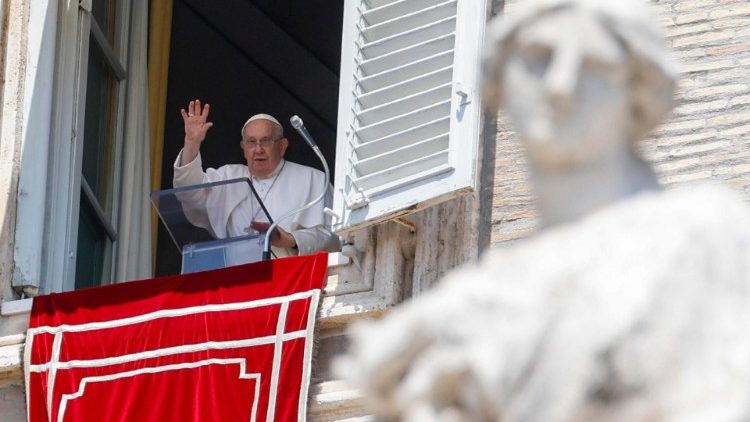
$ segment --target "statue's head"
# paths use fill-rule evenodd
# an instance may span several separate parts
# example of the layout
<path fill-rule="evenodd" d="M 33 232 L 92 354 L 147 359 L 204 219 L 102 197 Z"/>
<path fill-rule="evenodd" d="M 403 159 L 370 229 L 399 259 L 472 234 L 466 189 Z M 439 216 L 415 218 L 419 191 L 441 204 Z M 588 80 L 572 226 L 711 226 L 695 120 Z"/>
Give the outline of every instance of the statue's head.
<path fill-rule="evenodd" d="M 517 9 L 491 23 L 484 55 L 484 102 L 493 109 L 504 107 L 525 144 L 532 161 L 542 165 L 565 167 L 585 162 L 614 143 L 639 141 L 672 110 L 676 75 L 660 29 L 649 17 L 644 4 L 634 0 L 538 0 L 522 2 Z"/>

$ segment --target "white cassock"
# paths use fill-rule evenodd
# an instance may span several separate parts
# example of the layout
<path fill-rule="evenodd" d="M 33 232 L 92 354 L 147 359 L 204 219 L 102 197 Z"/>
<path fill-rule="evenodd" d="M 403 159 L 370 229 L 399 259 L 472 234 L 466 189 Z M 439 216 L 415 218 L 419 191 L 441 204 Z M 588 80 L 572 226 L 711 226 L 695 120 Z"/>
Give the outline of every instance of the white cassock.
<path fill-rule="evenodd" d="M 174 164 L 173 187 L 180 187 L 249 177 L 274 222 L 290 211 L 300 208 L 320 195 L 324 187 L 327 192 L 324 200 L 301 212 L 281 221 L 278 225 L 294 237 L 297 245 L 296 249 L 271 248 L 277 257 L 308 254 L 324 250 L 333 251 L 340 247 L 338 237 L 327 228 L 326 217 L 323 211 L 325 206 L 330 206 L 332 189 L 323 172 L 310 167 L 283 160 L 269 177 L 263 179 L 252 177 L 246 165 L 231 164 L 216 168 L 208 168 L 204 173 L 200 153 L 192 162 L 180 167 L 181 151 Z M 193 225 L 206 229 L 217 239 L 248 235 L 251 221 L 268 222 L 266 216 L 246 183 L 233 183 L 217 189 L 213 188 L 198 191 L 187 196 L 179 196 L 186 216 Z M 233 265 L 255 260 L 231 259 Z"/>

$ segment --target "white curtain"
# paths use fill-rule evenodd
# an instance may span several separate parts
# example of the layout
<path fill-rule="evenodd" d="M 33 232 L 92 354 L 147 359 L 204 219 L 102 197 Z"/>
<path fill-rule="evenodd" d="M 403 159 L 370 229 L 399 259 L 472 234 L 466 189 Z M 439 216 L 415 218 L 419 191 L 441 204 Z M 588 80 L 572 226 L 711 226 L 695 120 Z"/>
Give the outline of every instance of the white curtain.
<path fill-rule="evenodd" d="M 148 42 L 148 0 L 132 0 L 132 8 L 128 65 L 124 143 L 123 149 L 122 192 L 118 225 L 118 236 L 115 261 L 114 281 L 125 281 L 152 277 L 151 242 L 151 223 L 149 195 L 150 191 L 150 167 L 148 109 L 148 79 L 147 64 Z"/>

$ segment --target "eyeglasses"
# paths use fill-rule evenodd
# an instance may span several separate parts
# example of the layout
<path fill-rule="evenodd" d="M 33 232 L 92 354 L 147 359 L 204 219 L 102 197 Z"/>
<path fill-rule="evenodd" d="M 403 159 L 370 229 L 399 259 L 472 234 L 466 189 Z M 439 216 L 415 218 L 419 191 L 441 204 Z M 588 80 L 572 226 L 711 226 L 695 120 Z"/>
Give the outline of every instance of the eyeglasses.
<path fill-rule="evenodd" d="M 241 142 L 242 145 L 249 148 L 254 149 L 259 146 L 262 148 L 268 148 L 276 142 L 282 138 L 271 139 L 267 138 L 264 138 L 260 140 L 250 139 L 243 139 Z"/>

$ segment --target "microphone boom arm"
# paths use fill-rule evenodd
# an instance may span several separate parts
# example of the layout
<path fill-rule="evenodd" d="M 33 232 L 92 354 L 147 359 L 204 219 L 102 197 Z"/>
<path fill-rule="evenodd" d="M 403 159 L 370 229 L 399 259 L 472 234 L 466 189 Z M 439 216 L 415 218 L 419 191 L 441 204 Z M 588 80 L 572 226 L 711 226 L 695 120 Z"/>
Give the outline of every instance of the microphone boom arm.
<path fill-rule="evenodd" d="M 325 181 L 323 189 L 319 196 L 302 207 L 288 212 L 273 222 L 266 233 L 262 258 L 264 261 L 270 259 L 271 249 L 270 239 L 273 232 L 279 224 L 282 221 L 313 206 L 324 198 L 327 190 L 330 178 L 330 171 L 327 163 L 322 153 L 303 124 L 301 119 L 295 115 L 290 120 L 293 127 L 298 131 L 315 153 L 323 165 L 325 174 Z"/>

